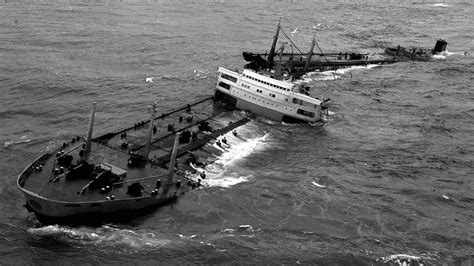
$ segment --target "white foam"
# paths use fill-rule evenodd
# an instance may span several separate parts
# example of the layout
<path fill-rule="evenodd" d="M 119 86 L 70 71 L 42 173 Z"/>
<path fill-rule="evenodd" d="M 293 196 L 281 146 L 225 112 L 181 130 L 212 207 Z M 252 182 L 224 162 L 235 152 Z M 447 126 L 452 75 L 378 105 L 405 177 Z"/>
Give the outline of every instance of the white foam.
<path fill-rule="evenodd" d="M 240 224 L 239 229 L 244 230 L 253 230 L 253 227 L 252 226 L 247 224 L 248 225 L 241 225 Z"/>
<path fill-rule="evenodd" d="M 209 71 L 204 69 L 195 69 L 193 72 L 195 76 L 195 80 L 204 79 L 206 79 L 208 77 L 209 73 Z"/>
<path fill-rule="evenodd" d="M 235 229 L 225 229 L 221 232 L 224 233 L 234 234 L 235 233 Z"/>
<path fill-rule="evenodd" d="M 433 4 L 432 6 L 437 7 L 449 7 L 449 5 L 445 3 L 435 3 L 437 4 Z"/>
<path fill-rule="evenodd" d="M 254 229 L 253 226 L 252 226 L 248 224 L 242 224 L 244 225 L 240 225 L 236 228 L 228 228 L 221 231 L 221 233 L 223 233 L 228 234 L 232 236 L 237 233 L 241 236 L 253 237 L 252 233 L 253 234 L 257 232 L 261 231 L 261 229 Z M 241 233 L 249 233 L 252 235 L 244 235 Z"/>
<path fill-rule="evenodd" d="M 416 262 L 420 264 L 420 265 L 424 265 L 423 262 L 434 260 L 438 257 L 437 254 L 431 253 L 427 253 L 429 254 L 422 254 L 419 256 L 410 255 L 404 254 L 398 254 L 382 257 L 376 259 L 376 262 L 389 263 L 397 263 L 397 265 L 412 265 L 412 262 Z"/>
<path fill-rule="evenodd" d="M 22 136 L 20 140 L 8 140 L 4 142 L 4 148 L 6 148 L 10 146 L 18 144 L 27 143 L 31 141 L 32 140 L 28 139 L 26 135 L 24 136 Z"/>
<path fill-rule="evenodd" d="M 297 28 L 296 28 L 291 32 L 289 33 L 293 36 L 301 31 Z"/>
<path fill-rule="evenodd" d="M 197 237 L 197 235 L 186 236 L 182 234 L 178 234 L 178 236 L 182 239 L 193 239 Z"/>
<path fill-rule="evenodd" d="M 433 55 L 432 56 L 433 59 L 444 59 L 450 56 L 457 55 L 465 55 L 465 53 L 463 52 L 450 52 L 447 50 L 443 51 L 443 52 Z"/>
<path fill-rule="evenodd" d="M 390 262 L 400 262 L 401 259 L 411 261 L 416 261 L 421 259 L 421 257 L 414 256 L 405 254 L 397 254 L 388 256 L 380 258 L 379 257 L 380 261 L 381 261 L 385 263 Z"/>
<path fill-rule="evenodd" d="M 211 178 L 208 178 L 204 183 L 211 187 L 230 187 L 240 183 L 249 181 L 249 178 L 252 177 L 251 175 L 247 176 L 226 176 L 222 175 L 211 176 Z"/>
<path fill-rule="evenodd" d="M 257 119 L 260 119 L 258 120 L 267 124 L 270 124 L 273 125 L 278 123 L 274 120 L 269 119 L 264 117 L 260 117 Z"/>
<path fill-rule="evenodd" d="M 229 187 L 243 182 L 247 182 L 253 175 L 241 175 L 234 171 L 232 167 L 238 161 L 254 152 L 259 151 L 265 148 L 265 141 L 268 137 L 268 134 L 264 134 L 263 136 L 245 140 L 241 137 L 235 136 L 231 133 L 227 133 L 225 136 L 228 143 L 227 147 L 224 149 L 215 144 L 213 146 L 223 151 L 222 155 L 220 155 L 214 163 L 207 165 L 204 169 L 191 164 L 191 166 L 198 171 L 193 175 L 189 175 L 189 178 L 196 180 L 200 179 L 200 173 L 204 171 L 206 174 L 206 178 L 201 180 L 202 185 L 212 187 Z"/>
<path fill-rule="evenodd" d="M 102 247 L 108 248 L 112 247 L 124 250 L 140 251 L 144 248 L 158 248 L 167 245 L 172 241 L 158 238 L 154 233 L 150 232 L 141 233 L 130 230 L 113 228 L 109 226 L 103 226 L 99 228 L 89 228 L 87 227 L 71 228 L 65 226 L 51 225 L 43 227 L 28 229 L 28 232 L 37 236 L 43 236 L 52 237 L 58 240 L 78 245 L 96 245 Z"/>
<path fill-rule="evenodd" d="M 295 126 L 295 124 L 293 123 L 288 123 L 283 121 L 279 122 L 282 124 L 280 125 L 289 126 Z"/>
<path fill-rule="evenodd" d="M 318 187 L 322 188 L 326 188 L 326 186 L 319 184 L 313 181 L 312 180 L 312 184 Z"/>
<path fill-rule="evenodd" d="M 370 65 L 358 66 L 354 66 L 347 68 L 318 72 L 319 71 L 314 72 L 310 72 L 303 76 L 303 81 L 308 83 L 312 81 L 315 81 L 320 80 L 318 81 L 327 80 L 333 80 L 338 79 L 345 75 L 346 74 L 351 72 L 352 71 L 362 69 L 362 70 L 375 68 L 376 67 L 380 66 L 381 65 L 373 64 L 368 64 Z"/>

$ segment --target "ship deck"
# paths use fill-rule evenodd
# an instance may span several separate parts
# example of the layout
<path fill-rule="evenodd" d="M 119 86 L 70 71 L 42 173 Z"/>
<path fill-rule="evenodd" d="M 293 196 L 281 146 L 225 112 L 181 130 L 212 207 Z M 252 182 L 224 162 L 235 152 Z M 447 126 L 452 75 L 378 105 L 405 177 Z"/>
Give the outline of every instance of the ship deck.
<path fill-rule="evenodd" d="M 64 144 L 49 155 L 44 156 L 29 166 L 22 174 L 19 179 L 19 185 L 24 189 L 30 191 L 50 200 L 66 202 L 85 202 L 102 201 L 108 199 L 113 195 L 114 200 L 132 198 L 127 192 L 127 187 L 133 183 L 138 182 L 143 186 L 142 194 L 150 194 L 156 187 L 156 183 L 159 178 L 162 184 L 160 192 L 164 193 L 171 187 L 173 192 L 180 193 L 196 188 L 196 180 L 187 179 L 185 173 L 195 171 L 188 163 L 191 156 L 203 164 L 212 163 L 222 151 L 207 144 L 221 135 L 249 121 L 248 119 L 238 119 L 216 110 L 213 105 L 212 98 L 207 98 L 194 104 L 184 106 L 158 116 L 153 123 L 157 130 L 153 133 L 148 160 L 141 166 L 132 166 L 128 164 L 130 153 L 143 154 L 147 137 L 149 133 L 149 120 L 136 123 L 124 129 L 94 138 L 91 147 L 91 151 L 87 156 L 87 162 L 97 166 L 101 164 L 103 169 L 113 165 L 114 172 L 121 173 L 126 170 L 126 176 L 121 180 L 115 182 L 107 192 L 101 192 L 100 188 L 92 189 L 84 189 L 91 180 L 91 177 L 66 178 L 61 172 L 67 172 L 67 166 L 61 166 L 57 161 L 55 154 L 63 152 L 68 155 L 72 155 L 72 164 L 77 165 L 80 160 L 85 159 L 79 154 L 84 142 L 82 138 Z M 175 175 L 171 184 L 167 184 L 168 166 L 176 132 L 182 132 L 187 131 L 195 134 L 195 138 L 180 143 L 178 147 L 178 159 L 176 164 Z M 199 126 L 203 121 L 208 123 L 212 130 L 208 131 L 199 130 Z M 176 183 L 179 179 L 182 185 L 177 188 Z M 38 170 L 41 164 L 42 171 Z M 169 125 L 174 125 L 172 130 Z"/>

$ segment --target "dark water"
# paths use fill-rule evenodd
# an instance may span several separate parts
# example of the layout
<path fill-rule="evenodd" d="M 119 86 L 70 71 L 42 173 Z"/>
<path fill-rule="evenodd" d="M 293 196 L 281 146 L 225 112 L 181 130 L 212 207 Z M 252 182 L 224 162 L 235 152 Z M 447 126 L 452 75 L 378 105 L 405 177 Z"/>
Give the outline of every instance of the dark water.
<path fill-rule="evenodd" d="M 95 0 L 18 0 L 0 2 L 0 157 L 0 264 L 128 263 L 205 264 L 227 263 L 246 264 L 277 264 L 366 265 L 405 260 L 427 264 L 472 264 L 474 260 L 474 107 L 472 51 L 474 47 L 473 8 L 471 1 L 452 1 L 436 4 L 432 1 L 355 1 L 223 1 Z M 449 53 L 427 63 L 405 63 L 340 72 L 336 81 L 313 76 L 315 90 L 333 99 L 332 114 L 324 128 L 301 125 L 285 125 L 258 118 L 241 129 L 243 140 L 233 140 L 236 148 L 224 154 L 220 161 L 210 166 L 212 187 L 186 195 L 175 204 L 126 224 L 112 224 L 98 228 L 54 226 L 42 227 L 22 206 L 25 201 L 16 186 L 16 175 L 48 146 L 84 132 L 91 101 L 98 101 L 97 134 L 133 124 L 135 119 L 146 117 L 146 104 L 159 100 L 164 111 L 213 93 L 217 67 L 243 68 L 242 50 L 268 50 L 279 17 L 285 31 L 300 30 L 292 38 L 301 50 L 307 51 L 315 25 L 319 45 L 325 51 L 381 52 L 386 45 L 399 44 L 432 47 L 437 38 L 447 39 Z M 144 83 L 147 76 L 154 77 L 154 84 Z"/>

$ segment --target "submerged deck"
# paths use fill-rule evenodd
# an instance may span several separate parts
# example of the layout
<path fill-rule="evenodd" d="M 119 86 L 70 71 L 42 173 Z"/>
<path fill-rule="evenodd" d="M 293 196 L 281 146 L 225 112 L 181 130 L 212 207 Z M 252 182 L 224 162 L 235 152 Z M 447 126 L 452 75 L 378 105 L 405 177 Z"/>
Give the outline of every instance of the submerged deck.
<path fill-rule="evenodd" d="M 195 171 L 189 164 L 190 160 L 204 165 L 213 161 L 222 152 L 211 145 L 206 145 L 212 140 L 251 120 L 244 118 L 240 119 L 225 115 L 223 111 L 215 110 L 211 96 L 193 104 L 189 104 L 158 116 L 154 121 L 154 126 L 150 151 L 148 158 L 143 164 L 133 166 L 129 165 L 130 154 L 143 154 L 147 137 L 149 133 L 150 120 L 140 121 L 124 129 L 102 135 L 93 139 L 90 153 L 87 157 L 87 162 L 103 168 L 114 168 L 113 172 L 122 173 L 126 171 L 125 177 L 110 184 L 110 188 L 104 191 L 100 188 L 91 188 L 87 186 L 91 181 L 91 177 L 66 178 L 65 174 L 71 166 L 58 164 L 56 156 L 63 153 L 72 156 L 72 166 L 77 165 L 84 157 L 79 154 L 84 140 L 80 138 L 75 138 L 52 152 L 44 155 L 28 167 L 19 178 L 20 187 L 50 200 L 74 203 L 100 201 L 113 199 L 117 200 L 138 197 L 127 194 L 127 187 L 138 181 L 143 188 L 141 197 L 154 192 L 158 179 L 161 184 L 157 197 L 173 193 L 180 195 L 185 192 L 199 187 L 198 183 L 186 178 L 185 172 Z M 174 177 L 171 183 L 166 182 L 168 175 L 168 165 L 176 133 L 181 131 L 181 135 L 195 136 L 188 139 L 184 139 L 179 144 L 177 153 L 179 157 L 175 166 Z"/>

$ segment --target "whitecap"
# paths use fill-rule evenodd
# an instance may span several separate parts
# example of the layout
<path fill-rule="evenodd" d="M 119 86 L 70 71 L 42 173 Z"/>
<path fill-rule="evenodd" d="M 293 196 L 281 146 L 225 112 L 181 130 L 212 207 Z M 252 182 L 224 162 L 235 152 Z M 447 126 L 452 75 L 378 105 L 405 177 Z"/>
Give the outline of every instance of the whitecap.
<path fill-rule="evenodd" d="M 38 228 L 32 228 L 28 229 L 28 232 L 34 235 L 41 237 L 45 236 L 54 238 L 71 244 L 88 246 L 89 245 L 95 245 L 108 248 L 111 247 L 128 250 L 138 251 L 144 248 L 158 248 L 170 244 L 170 240 L 157 237 L 153 232 L 144 232 L 144 233 L 131 230 L 114 228 L 109 226 L 103 226 L 99 228 L 90 228 L 86 227 L 72 228 L 65 226 L 51 225 Z"/>
<path fill-rule="evenodd" d="M 421 256 L 417 256 L 404 254 L 397 254 L 393 255 L 382 257 L 376 259 L 376 262 L 387 263 L 397 263 L 397 265 L 411 265 L 416 262 L 420 264 L 420 265 L 424 265 L 425 262 L 429 260 L 435 260 L 436 258 L 436 254 L 422 254 Z"/>
<path fill-rule="evenodd" d="M 432 54 L 432 58 L 435 59 L 445 59 L 450 56 L 457 55 L 465 55 L 468 53 L 462 52 L 450 52 L 447 50 L 444 51 L 433 55 Z"/>
<path fill-rule="evenodd" d="M 312 184 L 318 187 L 322 188 L 326 188 L 326 186 L 319 184 L 313 181 L 312 180 Z"/>
<path fill-rule="evenodd" d="M 178 234 L 178 236 L 182 239 L 193 239 L 197 237 L 197 235 L 195 235 L 187 236 L 182 234 Z"/>
<path fill-rule="evenodd" d="M 26 139 L 26 136 L 24 136 L 20 139 L 22 140 L 13 141 L 15 140 L 9 140 L 4 142 L 4 148 L 7 148 L 13 145 L 21 144 L 25 143 L 29 143 L 31 141 L 30 139 Z"/>
<path fill-rule="evenodd" d="M 232 234 L 235 233 L 235 229 L 231 229 L 230 228 L 222 230 L 222 233 L 228 233 Z"/>
<path fill-rule="evenodd" d="M 312 72 L 308 72 L 304 77 L 303 75 L 303 82 L 309 83 L 313 81 L 317 81 L 332 80 L 338 79 L 342 77 L 346 74 L 351 72 L 355 70 L 363 70 L 370 69 L 381 66 L 377 64 L 368 64 L 370 65 L 358 66 L 354 66 L 347 68 L 319 72 L 319 71 Z"/>
<path fill-rule="evenodd" d="M 238 228 L 242 230 L 253 230 L 253 227 L 251 225 L 245 224 L 247 225 L 239 225 L 239 226 Z"/>
<path fill-rule="evenodd" d="M 293 36 L 301 31 L 297 28 L 295 28 L 290 34 Z"/>

